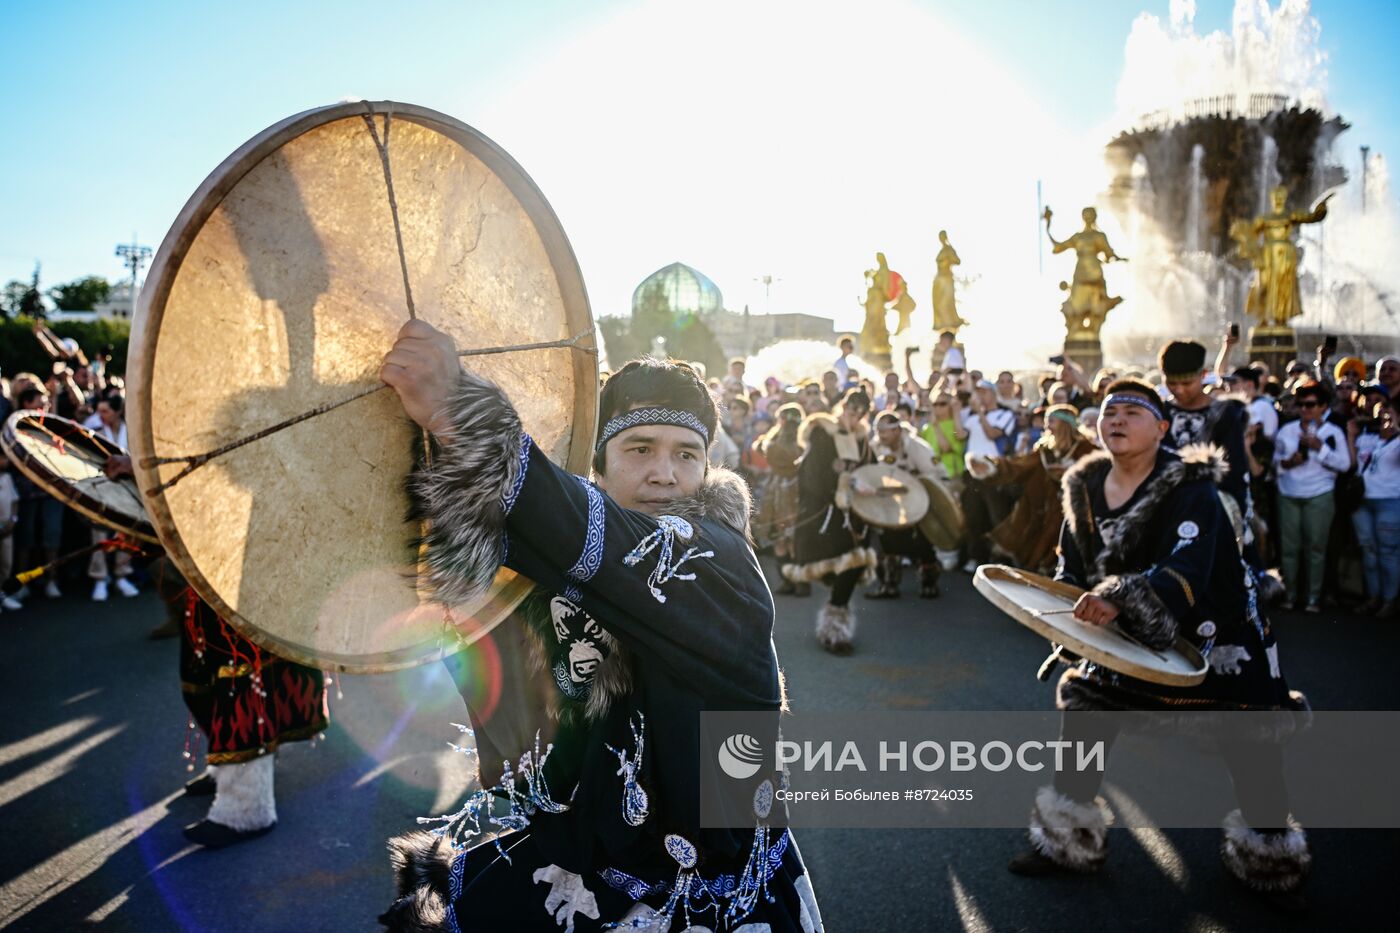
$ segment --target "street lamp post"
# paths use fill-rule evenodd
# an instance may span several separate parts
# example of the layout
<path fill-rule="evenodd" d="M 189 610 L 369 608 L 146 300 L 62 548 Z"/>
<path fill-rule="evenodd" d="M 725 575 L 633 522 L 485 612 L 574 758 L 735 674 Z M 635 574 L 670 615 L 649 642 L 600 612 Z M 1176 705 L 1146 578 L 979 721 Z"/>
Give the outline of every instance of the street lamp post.
<path fill-rule="evenodd" d="M 131 272 L 131 314 L 134 319 L 139 288 L 139 278 L 140 272 L 151 256 L 152 250 L 148 247 L 140 245 L 136 242 L 135 234 L 133 234 L 132 242 L 128 244 L 119 244 L 116 248 L 115 255 L 121 259 Z"/>

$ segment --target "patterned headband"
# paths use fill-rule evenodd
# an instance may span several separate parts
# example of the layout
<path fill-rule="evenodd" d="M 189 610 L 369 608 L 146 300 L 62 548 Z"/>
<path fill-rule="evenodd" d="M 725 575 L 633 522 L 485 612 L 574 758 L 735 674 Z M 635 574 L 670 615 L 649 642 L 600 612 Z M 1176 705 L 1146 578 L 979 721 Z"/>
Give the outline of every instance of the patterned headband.
<path fill-rule="evenodd" d="M 1101 411 L 1105 411 L 1110 405 L 1119 404 L 1137 405 L 1151 411 L 1158 420 L 1165 420 L 1161 407 L 1153 401 L 1142 395 L 1135 393 L 1115 393 L 1105 398 L 1101 407 Z"/>
<path fill-rule="evenodd" d="M 701 435 L 707 450 L 709 445 L 709 432 L 699 418 L 689 411 L 655 407 L 637 409 L 625 412 L 609 420 L 600 433 L 594 450 L 601 451 L 608 441 L 623 431 L 633 427 L 648 425 L 670 425 L 690 429 Z"/>

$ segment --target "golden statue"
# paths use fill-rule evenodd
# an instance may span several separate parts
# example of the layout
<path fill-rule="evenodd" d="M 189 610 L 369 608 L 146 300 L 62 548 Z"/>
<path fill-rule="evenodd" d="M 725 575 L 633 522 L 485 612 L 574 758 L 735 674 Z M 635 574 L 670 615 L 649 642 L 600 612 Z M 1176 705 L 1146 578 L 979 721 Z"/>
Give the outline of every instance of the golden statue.
<path fill-rule="evenodd" d="M 1072 283 L 1060 282 L 1060 288 L 1070 293 L 1061 308 L 1066 320 L 1068 338 L 1091 338 L 1096 341 L 1108 312 L 1122 302 L 1122 297 L 1108 297 L 1100 255 L 1105 262 L 1128 260 L 1115 254 L 1106 237 L 1096 226 L 1097 212 L 1093 207 L 1083 208 L 1084 229 L 1063 241 L 1057 241 L 1050 232 L 1052 210 L 1047 206 L 1043 214 L 1047 233 L 1056 254 L 1073 248 L 1078 256 Z"/>
<path fill-rule="evenodd" d="M 865 313 L 865 321 L 859 336 L 860 355 L 875 357 L 882 355 L 888 356 L 891 352 L 886 317 L 885 287 L 877 280 L 878 270 L 866 270 L 867 293 L 864 301 Z M 883 264 L 883 253 L 878 258 Z"/>
<path fill-rule="evenodd" d="M 1230 238 L 1236 243 L 1237 253 L 1240 258 L 1249 262 L 1255 273 L 1254 279 L 1247 295 L 1245 310 L 1248 317 L 1255 320 L 1262 320 L 1262 296 L 1260 282 L 1264 267 L 1264 253 L 1254 232 L 1252 221 L 1237 219 L 1231 223 L 1229 230 Z"/>
<path fill-rule="evenodd" d="M 915 302 L 909 294 L 904 278 L 898 273 L 889 269 L 885 255 L 878 252 L 876 269 L 866 270 L 867 292 L 864 302 L 866 317 L 860 337 L 861 354 L 888 357 L 891 352 L 888 327 L 885 320 L 887 311 L 892 308 L 900 314 L 896 334 L 908 329 Z"/>
<path fill-rule="evenodd" d="M 933 309 L 933 327 L 935 331 L 956 331 L 968 322 L 961 318 L 957 312 L 952 267 L 960 264 L 960 258 L 948 240 L 947 232 L 941 229 L 937 235 L 942 246 L 936 257 L 937 270 L 933 283 L 932 299 Z"/>
<path fill-rule="evenodd" d="M 1272 213 L 1255 218 L 1248 228 L 1248 245 L 1258 256 L 1250 256 L 1257 271 L 1257 278 L 1246 310 L 1264 326 L 1282 327 L 1303 313 L 1298 281 L 1298 252 L 1293 240 L 1294 229 L 1304 224 L 1319 222 L 1327 216 L 1327 203 L 1333 195 L 1328 193 L 1310 212 L 1286 211 L 1287 189 L 1281 185 L 1270 192 Z M 1242 255 L 1246 244 L 1241 240 Z"/>

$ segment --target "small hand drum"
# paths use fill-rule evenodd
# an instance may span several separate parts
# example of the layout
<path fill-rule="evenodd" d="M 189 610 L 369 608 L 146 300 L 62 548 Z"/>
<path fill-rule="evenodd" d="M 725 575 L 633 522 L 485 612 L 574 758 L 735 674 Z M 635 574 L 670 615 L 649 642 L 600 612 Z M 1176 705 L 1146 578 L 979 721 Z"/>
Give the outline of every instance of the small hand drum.
<path fill-rule="evenodd" d="M 152 544 L 159 543 L 134 480 L 129 477 L 109 479 L 102 470 L 109 457 L 128 455 L 126 450 L 70 420 L 43 412 L 19 411 L 10 417 L 0 433 L 0 446 L 22 473 L 44 491 L 97 524 Z"/>
<path fill-rule="evenodd" d="M 958 499 L 946 484 L 931 477 L 919 477 L 920 482 L 928 496 L 929 510 L 919 522 L 919 530 L 935 548 L 945 551 L 955 550 L 960 546 L 965 530 L 965 517 Z"/>
<path fill-rule="evenodd" d="M 1084 590 L 1040 575 L 1001 565 L 980 565 L 974 577 L 974 585 L 988 600 L 1012 618 L 1051 641 L 1086 659 L 1137 679 L 1165 685 L 1190 686 L 1203 682 L 1208 669 L 1207 662 L 1193 645 L 1180 637 L 1171 648 L 1159 651 L 1149 648 L 1130 638 L 1114 625 L 1096 626 L 1076 620 L 1070 612 Z"/>
<path fill-rule="evenodd" d="M 868 524 L 887 529 L 901 529 L 911 527 L 924 517 L 929 507 L 928 493 L 914 475 L 890 464 L 876 463 L 859 467 L 852 473 L 853 485 L 850 497 L 851 509 Z M 857 483 L 874 488 L 875 494 L 858 494 L 854 487 Z"/>

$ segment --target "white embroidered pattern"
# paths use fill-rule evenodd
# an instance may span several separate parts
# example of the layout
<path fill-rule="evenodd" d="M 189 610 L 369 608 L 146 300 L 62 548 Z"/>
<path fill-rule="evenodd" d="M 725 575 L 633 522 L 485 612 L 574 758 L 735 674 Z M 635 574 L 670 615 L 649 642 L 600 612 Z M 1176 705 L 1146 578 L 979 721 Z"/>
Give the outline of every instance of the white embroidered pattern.
<path fill-rule="evenodd" d="M 694 573 L 683 574 L 678 572 L 683 564 L 692 559 L 711 558 L 715 555 L 711 549 L 701 553 L 697 547 L 690 547 L 677 558 L 675 542 L 678 537 L 682 543 L 690 541 L 694 536 L 694 530 L 690 523 L 677 516 L 663 515 L 658 518 L 658 528 L 643 539 L 624 558 L 624 564 L 630 567 L 636 565 L 654 549 L 660 548 L 657 565 L 647 578 L 647 585 L 651 593 L 658 602 L 665 603 L 667 597 L 662 593 L 660 587 L 671 579 L 688 581 L 696 579 Z"/>

